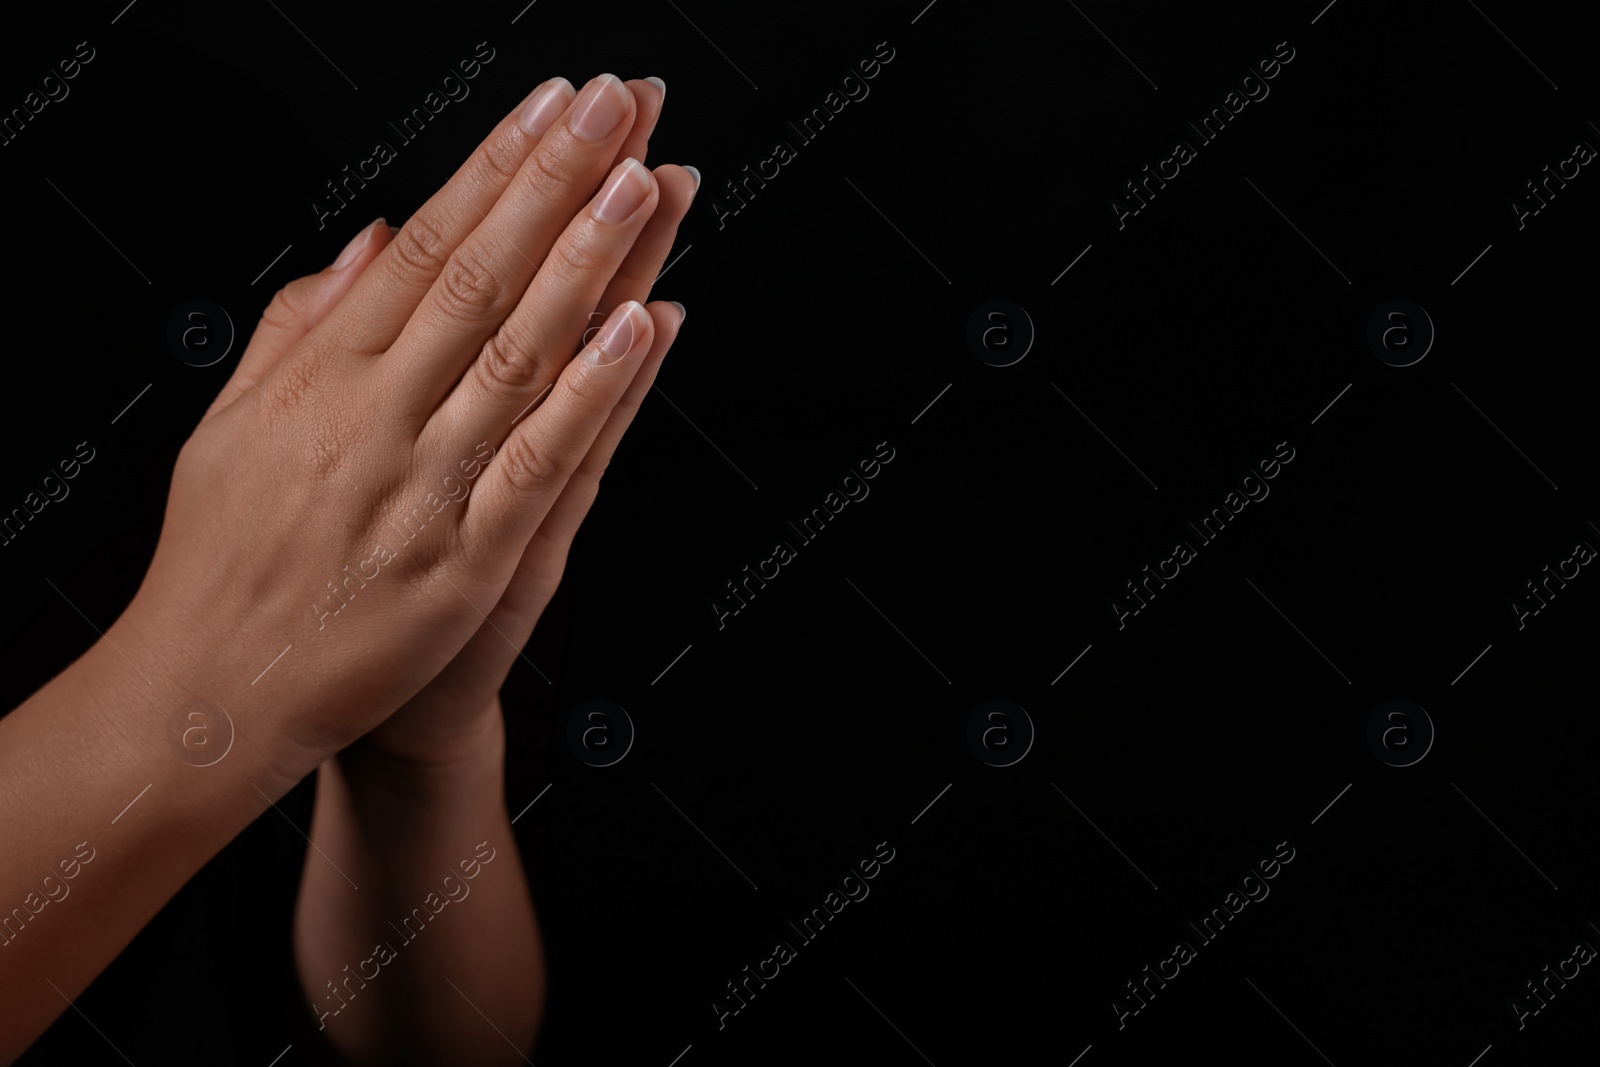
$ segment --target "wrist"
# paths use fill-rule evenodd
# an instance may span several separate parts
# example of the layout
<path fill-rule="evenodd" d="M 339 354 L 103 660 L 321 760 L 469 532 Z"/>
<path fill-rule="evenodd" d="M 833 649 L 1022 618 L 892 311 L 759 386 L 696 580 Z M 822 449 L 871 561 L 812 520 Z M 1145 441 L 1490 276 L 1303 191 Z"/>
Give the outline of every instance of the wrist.
<path fill-rule="evenodd" d="M 245 662 L 242 647 L 267 646 L 238 630 L 204 625 L 185 625 L 183 618 L 141 591 L 84 658 L 96 663 L 92 697 L 114 728 L 131 737 L 162 736 L 175 761 L 195 767 L 227 767 L 245 773 L 274 801 L 311 773 L 335 749 L 329 745 L 315 747 L 290 734 L 287 724 L 315 715 L 315 690 L 294 684 L 293 675 L 279 670 L 276 677 L 262 670 L 271 660 Z"/>
<path fill-rule="evenodd" d="M 453 725 L 449 733 L 434 740 L 423 752 L 395 749 L 373 734 L 359 739 L 328 761 L 351 789 L 371 793 L 398 804 L 471 804 L 503 806 L 504 761 L 507 744 L 500 700 L 495 696 L 472 720 Z"/>

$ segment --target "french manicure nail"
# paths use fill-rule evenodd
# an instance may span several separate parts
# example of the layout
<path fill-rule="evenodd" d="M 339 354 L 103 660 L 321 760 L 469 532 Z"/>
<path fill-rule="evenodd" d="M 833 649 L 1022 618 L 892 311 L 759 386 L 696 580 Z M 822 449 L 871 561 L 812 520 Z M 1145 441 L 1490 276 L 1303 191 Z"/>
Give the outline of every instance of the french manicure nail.
<path fill-rule="evenodd" d="M 690 173 L 695 183 L 696 192 L 701 185 L 701 173 L 697 168 L 689 165 L 682 165 L 682 169 Z"/>
<path fill-rule="evenodd" d="M 639 209 L 648 197 L 650 190 L 650 179 L 647 169 L 636 159 L 630 157 L 614 170 L 593 210 L 594 217 L 602 223 L 615 224 L 623 222 Z"/>
<path fill-rule="evenodd" d="M 671 301 L 674 307 L 678 309 L 680 313 L 680 329 L 682 324 L 686 319 L 686 308 L 683 303 L 676 301 Z"/>
<path fill-rule="evenodd" d="M 518 115 L 518 124 L 529 136 L 540 137 L 566 109 L 573 96 L 573 88 L 565 78 L 556 77 L 531 93 Z"/>
<path fill-rule="evenodd" d="M 654 76 L 643 79 L 647 82 L 657 87 L 662 96 L 664 102 L 666 91 L 666 85 L 663 79 Z"/>
<path fill-rule="evenodd" d="M 379 218 L 365 227 L 346 245 L 330 268 L 334 271 L 345 269 L 357 258 L 370 242 L 376 230 L 377 226 L 384 223 L 383 219 Z"/>
<path fill-rule="evenodd" d="M 618 362 L 634 348 L 636 339 L 642 331 L 636 324 L 638 317 L 644 314 L 642 306 L 636 301 L 631 300 L 616 308 L 587 354 L 587 358 L 590 363 L 603 366 Z"/>
<path fill-rule="evenodd" d="M 607 73 L 596 78 L 587 85 L 575 104 L 571 125 L 573 133 L 582 140 L 592 143 L 601 142 L 616 129 L 626 115 L 631 97 L 622 82 L 614 75 Z"/>

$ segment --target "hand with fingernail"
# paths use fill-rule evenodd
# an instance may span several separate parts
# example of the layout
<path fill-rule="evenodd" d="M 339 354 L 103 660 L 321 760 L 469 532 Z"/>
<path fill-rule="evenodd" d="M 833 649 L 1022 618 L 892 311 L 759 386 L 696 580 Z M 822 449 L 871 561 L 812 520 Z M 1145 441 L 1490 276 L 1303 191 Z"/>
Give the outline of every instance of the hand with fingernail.
<path fill-rule="evenodd" d="M 682 305 L 648 298 L 700 181 L 694 168 L 642 163 L 666 94 L 663 82 L 598 76 L 578 91 L 562 77 L 543 83 L 502 120 L 440 190 L 397 228 L 380 219 L 358 232 L 323 272 L 288 283 L 267 306 L 236 369 L 179 454 L 155 559 L 128 609 L 78 661 L 0 723 L 0 825 L 60 827 L 8 841 L 0 868 L 0 902 L 26 897 L 30 871 L 47 868 L 85 815 L 139 794 L 72 893 L 99 916 L 93 929 L 41 922 L 0 949 L 0 1064 L 18 1055 L 210 856 L 303 778 L 318 771 L 316 806 L 295 921 L 294 958 L 314 1030 L 350 1062 L 520 1062 L 534 1040 L 543 1004 L 544 968 L 537 926 L 506 809 L 500 687 L 559 583 L 574 534 L 595 500 L 601 478 L 685 319 Z M 202 767 L 174 758 L 165 740 L 172 709 L 198 701 L 225 711 L 234 733 L 227 757 Z M 440 878 L 466 879 L 464 859 L 480 844 L 499 853 L 450 909 L 431 910 Z M 423 903 L 450 932 L 411 939 L 391 924 Z M 73 767 L 39 758 L 56 730 L 80 736 Z M 464 997 L 500 1029 L 459 1027 Z M 374 963 L 374 943 L 387 941 L 394 962 Z M 48 970 L 58 991 L 32 977 Z M 69 814 L 50 800 L 71 795 Z"/>

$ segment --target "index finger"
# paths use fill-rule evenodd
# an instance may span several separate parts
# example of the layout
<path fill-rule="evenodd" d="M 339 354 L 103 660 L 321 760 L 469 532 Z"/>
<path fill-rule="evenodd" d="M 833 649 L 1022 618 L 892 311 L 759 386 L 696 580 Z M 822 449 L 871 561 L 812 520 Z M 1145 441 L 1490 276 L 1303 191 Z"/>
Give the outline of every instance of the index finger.
<path fill-rule="evenodd" d="M 387 352 L 434 283 L 450 255 L 487 216 L 544 135 L 577 97 L 576 89 L 559 75 L 541 84 L 495 127 L 444 185 L 407 220 L 396 240 L 366 271 L 343 302 L 324 321 L 318 331 L 345 350 L 371 357 Z M 636 100 L 636 120 L 618 154 L 619 161 L 636 150 L 639 159 L 661 111 L 665 85 L 658 80 L 636 79 L 624 83 Z"/>

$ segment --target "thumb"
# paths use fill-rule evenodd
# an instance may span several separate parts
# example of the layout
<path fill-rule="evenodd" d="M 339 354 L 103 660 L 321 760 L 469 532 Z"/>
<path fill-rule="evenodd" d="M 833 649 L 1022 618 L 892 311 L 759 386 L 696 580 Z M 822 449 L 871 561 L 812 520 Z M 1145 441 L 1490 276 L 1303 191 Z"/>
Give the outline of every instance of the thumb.
<path fill-rule="evenodd" d="M 234 373 L 204 416 L 203 421 L 230 405 L 238 397 L 254 388 L 281 356 L 318 324 L 345 295 L 366 267 L 392 238 L 392 231 L 380 217 L 361 230 L 345 247 L 334 262 L 321 272 L 296 279 L 277 291 L 264 311 Z"/>

